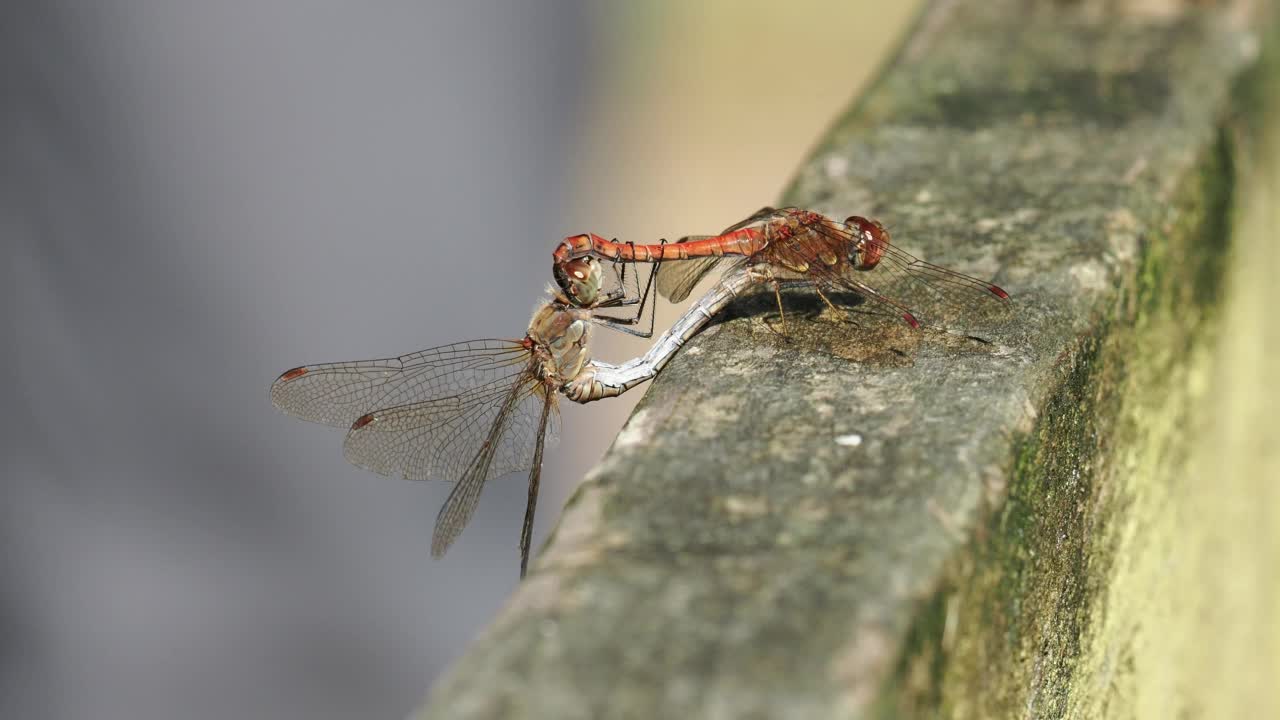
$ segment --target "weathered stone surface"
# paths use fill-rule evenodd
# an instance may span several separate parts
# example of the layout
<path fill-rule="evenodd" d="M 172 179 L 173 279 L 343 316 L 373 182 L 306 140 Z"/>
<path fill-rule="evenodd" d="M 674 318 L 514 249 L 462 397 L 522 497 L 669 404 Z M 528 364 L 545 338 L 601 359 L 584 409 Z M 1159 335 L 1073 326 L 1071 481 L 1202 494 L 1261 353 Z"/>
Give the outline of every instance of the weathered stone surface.
<path fill-rule="evenodd" d="M 767 328 L 772 298 L 746 298 L 690 343 L 655 382 L 604 460 L 574 495 L 547 547 L 501 617 L 435 689 L 422 718 L 694 718 L 911 716 L 929 711 L 948 717 L 1132 717 L 1134 697 L 1159 697 L 1169 715 L 1204 716 L 1214 702 L 1157 689 L 1135 664 L 1158 631 L 1144 625 L 1143 608 L 1123 599 L 1152 586 L 1175 592 L 1196 582 L 1196 572 L 1158 572 L 1180 557 L 1177 528 L 1193 528 L 1202 486 L 1193 469 L 1207 368 L 1212 367 L 1240 137 L 1258 124 L 1231 125 L 1232 112 L 1278 74 L 1270 64 L 1242 81 L 1264 45 L 1255 28 L 1272 17 L 1263 3 L 970 2 L 935 2 L 878 84 L 831 130 L 783 200 L 841 217 L 854 212 L 881 218 L 907 250 L 1005 286 L 1017 302 L 1017 320 L 994 329 L 981 341 L 872 324 L 843 324 L 802 293 L 790 296 L 790 341 Z M 1134 538 L 1150 530 L 1164 543 L 1152 551 Z M 1186 622 L 1175 602 L 1159 622 Z M 1274 660 L 1275 646 L 1248 657 Z"/>

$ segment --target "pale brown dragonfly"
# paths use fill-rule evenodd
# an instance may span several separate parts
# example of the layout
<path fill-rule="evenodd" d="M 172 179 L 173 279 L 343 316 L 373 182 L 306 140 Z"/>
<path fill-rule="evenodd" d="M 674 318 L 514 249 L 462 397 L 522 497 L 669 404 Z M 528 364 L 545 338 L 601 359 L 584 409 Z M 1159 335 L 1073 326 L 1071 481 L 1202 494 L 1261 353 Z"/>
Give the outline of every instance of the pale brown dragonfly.
<path fill-rule="evenodd" d="M 563 394 L 580 403 L 619 394 L 590 381 L 588 342 L 592 324 L 602 324 L 646 337 L 652 334 L 652 312 L 648 331 L 637 330 L 654 275 L 641 293 L 633 272 L 629 291 L 626 267 L 615 265 L 612 287 L 606 287 L 601 263 L 595 258 L 582 258 L 557 265 L 555 272 L 559 288 L 535 312 L 523 340 L 483 339 L 450 344 L 392 358 L 307 365 L 286 371 L 271 385 L 271 400 L 278 409 L 301 419 L 345 429 L 344 456 L 354 465 L 379 473 L 414 480 L 436 479 L 456 482 L 437 518 L 432 541 L 432 555 L 441 557 L 470 521 L 486 482 L 512 472 L 529 471 L 528 499 L 519 543 L 521 577 L 527 570 L 544 447 L 558 435 L 558 397 Z M 599 310 L 639 304 L 634 318 L 603 314 Z"/>

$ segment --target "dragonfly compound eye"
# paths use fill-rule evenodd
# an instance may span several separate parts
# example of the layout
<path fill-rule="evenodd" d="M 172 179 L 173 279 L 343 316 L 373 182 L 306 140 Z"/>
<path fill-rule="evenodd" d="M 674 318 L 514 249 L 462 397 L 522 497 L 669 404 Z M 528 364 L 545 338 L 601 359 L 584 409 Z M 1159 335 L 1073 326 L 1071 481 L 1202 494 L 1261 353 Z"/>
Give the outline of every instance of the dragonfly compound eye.
<path fill-rule="evenodd" d="M 850 261 L 857 270 L 870 270 L 877 266 L 891 242 L 888 230 L 878 221 L 858 216 L 851 216 L 844 221 L 854 240 L 850 253 Z"/>
<path fill-rule="evenodd" d="M 591 257 L 582 257 L 553 265 L 553 274 L 557 283 L 562 291 L 573 304 L 580 307 L 590 307 L 598 300 L 603 279 L 603 273 L 598 261 Z"/>

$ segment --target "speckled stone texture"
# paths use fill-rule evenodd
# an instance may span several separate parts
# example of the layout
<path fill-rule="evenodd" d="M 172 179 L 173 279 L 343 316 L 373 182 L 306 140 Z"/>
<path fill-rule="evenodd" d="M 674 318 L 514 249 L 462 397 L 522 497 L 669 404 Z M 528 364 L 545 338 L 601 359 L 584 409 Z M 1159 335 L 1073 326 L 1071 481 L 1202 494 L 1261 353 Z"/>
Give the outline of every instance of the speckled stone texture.
<path fill-rule="evenodd" d="M 585 479 L 507 609 L 432 692 L 421 718 L 785 718 L 1077 716 L 1106 693 L 1107 650 L 1091 655 L 1112 566 L 1108 553 L 1122 534 L 1124 447 L 1150 447 L 1131 398 L 1178 376 L 1187 353 L 1215 323 L 1236 149 L 1229 127 L 1244 74 L 1257 64 L 1270 11 L 1265 3 L 966 1 L 933 3 L 875 86 L 831 129 L 782 200 L 840 217 L 856 213 L 884 220 L 901 246 L 928 259 L 998 283 L 1014 296 L 1016 316 L 976 339 L 874 323 L 850 324 L 802 291 L 786 294 L 790 338 L 777 336 L 771 295 L 744 298 L 693 340 L 656 380 L 600 466 Z"/>

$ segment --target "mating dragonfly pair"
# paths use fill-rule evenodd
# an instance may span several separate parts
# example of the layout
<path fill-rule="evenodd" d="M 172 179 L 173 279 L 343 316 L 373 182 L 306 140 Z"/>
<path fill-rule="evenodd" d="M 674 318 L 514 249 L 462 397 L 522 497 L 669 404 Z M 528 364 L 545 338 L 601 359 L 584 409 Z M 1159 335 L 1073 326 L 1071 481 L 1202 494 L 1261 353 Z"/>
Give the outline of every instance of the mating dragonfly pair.
<path fill-rule="evenodd" d="M 734 298 L 758 284 L 773 287 L 784 335 L 787 327 L 780 289 L 800 285 L 812 288 L 829 308 L 837 309 L 827 292 L 855 293 L 859 312 L 882 313 L 910 326 L 974 335 L 1008 318 L 1010 296 L 996 285 L 920 260 L 892 244 L 889 233 L 879 222 L 854 215 L 842 223 L 809 210 L 766 208 L 715 236 L 689 236 L 674 243 L 635 245 L 588 234 L 567 237 L 553 252 L 554 287 L 536 311 L 522 340 L 471 340 L 386 359 L 307 365 L 284 372 L 270 387 L 275 407 L 298 418 L 348 429 L 343 451 L 350 463 L 381 474 L 456 482 L 436 520 L 431 552 L 439 558 L 468 524 L 486 482 L 509 473 L 529 471 L 528 499 L 519 543 L 521 577 L 527 570 L 544 447 L 556 433 L 559 396 L 581 403 L 618 395 L 654 377 L 683 344 Z M 592 325 L 600 325 L 651 338 L 653 313 L 647 331 L 638 328 L 656 278 L 657 292 L 672 301 L 682 301 L 709 272 L 727 263 L 722 279 L 664 332 L 645 355 L 616 366 L 589 358 L 588 345 Z M 642 290 L 635 264 L 654 263 Z M 639 307 L 634 316 L 617 316 L 617 308 Z"/>

